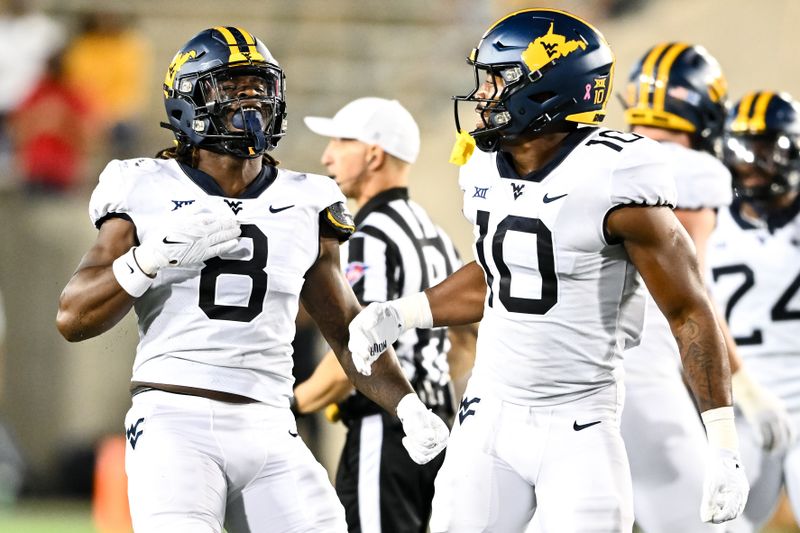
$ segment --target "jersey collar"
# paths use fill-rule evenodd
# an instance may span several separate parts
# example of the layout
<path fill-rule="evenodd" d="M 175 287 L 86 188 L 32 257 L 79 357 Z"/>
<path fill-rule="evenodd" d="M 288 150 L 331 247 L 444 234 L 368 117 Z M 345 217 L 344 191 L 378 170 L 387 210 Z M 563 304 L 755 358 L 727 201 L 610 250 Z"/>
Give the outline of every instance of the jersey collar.
<path fill-rule="evenodd" d="M 515 169 L 509 153 L 498 150 L 496 161 L 499 174 L 502 178 L 518 180 L 540 182 L 559 166 L 564 159 L 589 135 L 598 129 L 595 127 L 583 127 L 577 129 L 569 134 L 562 142 L 558 150 L 550 161 L 542 167 L 524 176 L 520 176 Z"/>
<path fill-rule="evenodd" d="M 409 200 L 408 188 L 404 187 L 398 187 L 385 190 L 379 193 L 366 202 L 362 208 L 357 212 L 354 220 L 357 227 L 358 227 L 368 214 L 374 211 L 383 205 L 395 200 Z"/>
<path fill-rule="evenodd" d="M 264 165 L 260 173 L 256 177 L 237 198 L 248 199 L 256 198 L 262 194 L 275 180 L 277 176 L 277 168 L 270 165 Z M 180 162 L 177 163 L 183 171 L 191 180 L 208 194 L 214 196 L 228 197 L 227 196 L 212 176 L 200 170 Z"/>

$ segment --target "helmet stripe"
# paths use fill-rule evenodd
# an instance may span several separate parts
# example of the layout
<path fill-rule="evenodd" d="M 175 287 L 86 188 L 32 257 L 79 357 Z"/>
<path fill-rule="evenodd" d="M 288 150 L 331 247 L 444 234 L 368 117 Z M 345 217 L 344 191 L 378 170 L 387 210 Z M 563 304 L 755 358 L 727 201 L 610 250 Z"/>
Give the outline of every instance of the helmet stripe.
<path fill-rule="evenodd" d="M 255 39 L 249 32 L 240 27 L 234 27 L 230 30 L 235 30 L 239 32 L 243 37 L 248 47 L 251 60 L 262 61 L 266 61 L 262 54 L 258 52 Z"/>
<path fill-rule="evenodd" d="M 739 103 L 739 106 L 737 112 L 737 117 L 731 126 L 731 130 L 737 132 L 746 131 L 748 130 L 750 113 L 755 99 L 758 94 L 759 93 L 751 92 L 745 95 Z"/>
<path fill-rule="evenodd" d="M 664 110 L 668 82 L 670 71 L 674 63 L 680 54 L 690 46 L 684 43 L 676 43 L 670 49 L 666 51 L 658 66 L 658 74 L 655 84 L 653 100 L 653 109 L 659 111 Z"/>
<path fill-rule="evenodd" d="M 641 71 L 639 77 L 640 82 L 639 93 L 639 99 L 637 107 L 648 108 L 649 100 L 650 87 L 653 82 L 655 70 L 655 64 L 669 44 L 663 43 L 654 47 L 647 56 L 642 64 Z"/>
<path fill-rule="evenodd" d="M 766 123 L 765 121 L 767 108 L 774 95 L 774 93 L 770 91 L 763 91 L 758 97 L 754 105 L 754 111 L 750 120 L 748 129 L 752 132 L 760 132 L 766 130 Z"/>
<path fill-rule="evenodd" d="M 226 27 L 218 26 L 213 28 L 222 35 L 230 49 L 230 55 L 228 61 L 232 63 L 238 62 L 265 61 L 264 57 L 257 51 L 254 40 L 250 43 L 244 33 L 246 33 L 235 27 Z M 252 39 L 252 37 L 249 33 L 246 35 Z"/>

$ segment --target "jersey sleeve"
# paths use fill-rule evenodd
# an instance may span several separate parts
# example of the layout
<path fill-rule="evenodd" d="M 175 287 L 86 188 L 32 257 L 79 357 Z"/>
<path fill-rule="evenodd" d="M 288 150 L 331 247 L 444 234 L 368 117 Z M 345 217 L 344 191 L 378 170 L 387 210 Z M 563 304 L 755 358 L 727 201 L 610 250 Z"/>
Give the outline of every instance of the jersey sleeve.
<path fill-rule="evenodd" d="M 676 157 L 673 161 L 673 165 L 680 165 L 674 169 L 677 192 L 677 202 L 676 207 L 682 209 L 692 209 L 711 208 L 716 209 L 730 205 L 732 198 L 732 180 L 730 172 L 719 160 L 707 153 L 684 149 L 688 156 L 682 161 Z"/>
<path fill-rule="evenodd" d="M 674 178 L 664 149 L 657 143 L 643 137 L 637 142 L 626 147 L 618 166 L 612 171 L 610 187 L 610 197 L 611 207 L 630 205 L 649 206 L 668 206 L 674 209 L 677 199 L 677 193 Z"/>
<path fill-rule="evenodd" d="M 320 196 L 319 200 L 319 218 L 320 230 L 322 234 L 337 238 L 341 243 L 348 240 L 355 230 L 355 224 L 346 204 L 346 198 L 333 180 L 322 175 L 308 174 L 314 180 L 314 186 Z"/>
<path fill-rule="evenodd" d="M 348 244 L 348 259 L 344 270 L 345 276 L 362 306 L 372 302 L 382 302 L 397 298 L 400 292 L 400 282 L 397 278 L 401 259 L 397 248 L 394 244 L 383 232 L 372 226 L 367 225 L 362 227 L 353 235 Z"/>
<path fill-rule="evenodd" d="M 128 200 L 130 185 L 123 175 L 121 162 L 113 159 L 100 174 L 99 181 L 92 194 L 89 205 L 89 215 L 93 224 L 98 228 L 109 218 L 118 217 L 131 219 Z"/>

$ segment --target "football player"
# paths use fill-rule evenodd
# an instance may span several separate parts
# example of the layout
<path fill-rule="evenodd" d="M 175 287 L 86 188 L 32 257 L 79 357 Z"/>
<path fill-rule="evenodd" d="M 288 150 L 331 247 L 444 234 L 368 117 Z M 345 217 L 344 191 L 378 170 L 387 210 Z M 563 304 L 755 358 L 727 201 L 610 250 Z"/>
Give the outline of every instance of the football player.
<path fill-rule="evenodd" d="M 138 317 L 140 340 L 133 366 L 132 405 L 126 417 L 128 491 L 134 528 L 138 531 L 245 532 L 345 532 L 344 512 L 324 471 L 298 436 L 289 403 L 292 391 L 291 352 L 295 318 L 301 298 L 357 387 L 380 406 L 399 416 L 406 434 L 403 442 L 412 458 L 422 464 L 434 458 L 445 445 L 448 427 L 417 398 L 393 355 L 383 359 L 375 380 L 358 375 L 346 350 L 347 324 L 360 308 L 339 267 L 339 245 L 355 229 L 336 184 L 326 177 L 281 169 L 268 153 L 285 134 L 284 73 L 263 43 L 243 28 L 218 26 L 198 33 L 175 55 L 165 77 L 164 94 L 169 129 L 175 133 L 176 145 L 156 158 L 110 162 L 104 171 L 90 201 L 90 216 L 100 233 L 61 295 L 57 320 L 59 330 L 70 341 L 86 340 L 111 328 L 133 307 Z"/>
<path fill-rule="evenodd" d="M 459 182 L 464 194 L 464 213 L 474 225 L 476 263 L 468 264 L 439 285 L 411 297 L 369 306 L 351 322 L 349 345 L 358 370 L 367 374 L 379 355 L 373 346 L 392 342 L 404 329 L 480 321 L 476 363 L 461 405 L 443 467 L 437 476 L 431 531 L 522 531 L 535 512 L 544 532 L 631 531 L 633 518 L 630 472 L 619 426 L 623 397 L 621 352 L 639 339 L 645 306 L 641 277 L 666 317 L 679 345 L 685 371 L 708 431 L 708 460 L 700 515 L 704 521 L 722 522 L 736 517 L 744 506 L 749 486 L 740 464 L 724 341 L 702 281 L 691 242 L 671 210 L 677 198 L 665 148 L 641 135 L 597 127 L 604 117 L 614 63 L 612 52 L 600 32 L 581 19 L 559 10 L 529 9 L 511 14 L 492 25 L 469 56 L 476 78 L 476 87 L 468 96 L 455 98 L 476 105 L 476 129 L 459 137 L 481 149 L 462 168 Z"/>
<path fill-rule="evenodd" d="M 769 91 L 748 92 L 732 109 L 728 117 L 723 145 L 724 160 L 733 173 L 736 197 L 729 209 L 721 211 L 717 228 L 709 243 L 710 281 L 713 295 L 724 312 L 740 354 L 756 381 L 762 383 L 786 403 L 794 428 L 800 421 L 800 335 L 800 194 L 800 104 L 788 94 Z M 761 447 L 758 436 L 748 426 L 739 427 L 742 438 L 742 458 L 753 486 L 752 497 L 739 521 L 748 524 L 746 531 L 757 531 L 770 516 L 778 500 L 781 487 L 785 485 L 796 517 L 800 515 L 800 447 L 793 440 L 788 449 L 771 453 Z"/>
<path fill-rule="evenodd" d="M 695 509 L 701 500 L 705 455 L 703 451 L 705 433 L 696 415 L 696 410 L 682 379 L 679 352 L 668 323 L 649 294 L 641 344 L 625 352 L 626 404 L 622 418 L 622 431 L 631 467 L 636 522 L 647 533 L 695 532 L 714 531 L 717 527 L 700 521 Z M 731 200 L 731 177 L 724 165 L 712 154 L 722 135 L 726 110 L 727 86 L 718 62 L 702 47 L 678 42 L 657 44 L 648 50 L 632 68 L 625 94 L 626 104 L 625 119 L 632 132 L 658 141 L 667 150 L 678 193 L 675 214 L 693 241 L 702 273 L 704 269 L 707 242 L 715 224 L 717 210 L 728 206 Z M 734 399 L 743 407 L 748 419 L 765 431 L 764 443 L 768 448 L 779 449 L 789 441 L 788 421 L 784 405 L 750 378 L 736 356 L 734 344 L 730 342 L 729 347 Z"/>

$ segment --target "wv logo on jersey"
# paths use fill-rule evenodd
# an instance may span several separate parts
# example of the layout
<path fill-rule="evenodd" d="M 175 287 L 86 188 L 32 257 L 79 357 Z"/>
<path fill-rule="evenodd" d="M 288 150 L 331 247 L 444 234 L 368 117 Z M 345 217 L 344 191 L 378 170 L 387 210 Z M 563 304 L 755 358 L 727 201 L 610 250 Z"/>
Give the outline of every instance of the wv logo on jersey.
<path fill-rule="evenodd" d="M 463 425 L 464 420 L 469 416 L 475 414 L 475 410 L 470 407 L 474 404 L 480 403 L 481 398 L 477 397 L 470 399 L 465 396 L 460 405 L 458 416 L 459 416 L 459 424 Z"/>
<path fill-rule="evenodd" d="M 537 71 L 552 61 L 568 55 L 579 48 L 586 50 L 586 43 L 581 40 L 567 40 L 565 36 L 554 33 L 553 21 L 551 22 L 547 33 L 531 42 L 525 52 L 521 53 L 521 57 L 531 71 Z"/>
<path fill-rule="evenodd" d="M 230 207 L 234 214 L 238 214 L 243 208 L 242 205 L 243 201 L 235 201 L 227 200 L 228 199 L 224 200 L 226 204 Z"/>
<path fill-rule="evenodd" d="M 129 441 L 133 450 L 135 447 L 139 437 L 143 434 L 143 430 L 138 429 L 140 424 L 144 421 L 144 418 L 139 418 L 136 423 L 130 426 L 126 431 L 126 436 Z"/>
<path fill-rule="evenodd" d="M 525 184 L 519 184 L 511 183 L 512 188 L 513 190 L 514 200 L 515 200 L 520 196 L 523 194 L 523 190 L 525 186 Z"/>
<path fill-rule="evenodd" d="M 488 186 L 487 188 L 481 188 L 476 186 L 474 187 L 475 191 L 473 195 L 473 198 L 477 198 L 486 199 L 486 195 L 488 190 Z"/>
<path fill-rule="evenodd" d="M 171 200 L 174 205 L 173 209 L 170 211 L 174 211 L 182 207 L 193 204 L 196 200 Z"/>

